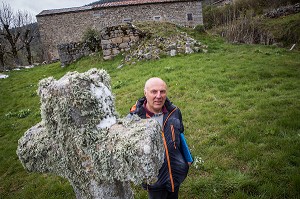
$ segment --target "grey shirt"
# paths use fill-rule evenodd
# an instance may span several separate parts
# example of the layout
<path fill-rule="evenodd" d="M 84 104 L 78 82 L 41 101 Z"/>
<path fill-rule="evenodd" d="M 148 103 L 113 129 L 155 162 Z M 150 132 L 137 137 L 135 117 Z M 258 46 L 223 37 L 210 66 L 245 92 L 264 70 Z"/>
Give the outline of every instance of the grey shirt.
<path fill-rule="evenodd" d="M 155 114 L 151 117 L 154 119 L 159 122 L 159 123 L 162 129 L 163 123 L 163 113 L 157 113 L 159 114 Z"/>

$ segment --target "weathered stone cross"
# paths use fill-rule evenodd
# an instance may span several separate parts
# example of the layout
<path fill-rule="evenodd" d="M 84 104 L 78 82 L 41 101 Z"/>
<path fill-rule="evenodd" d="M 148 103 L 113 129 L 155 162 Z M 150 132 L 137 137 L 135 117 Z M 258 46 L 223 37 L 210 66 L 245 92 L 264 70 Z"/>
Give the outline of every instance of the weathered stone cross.
<path fill-rule="evenodd" d="M 159 124 L 153 120 L 143 120 L 135 117 L 128 119 L 118 119 L 114 104 L 114 98 L 111 91 L 109 75 L 103 70 L 92 69 L 84 73 L 70 72 L 58 81 L 51 77 L 40 81 L 38 92 L 41 99 L 41 111 L 42 121 L 29 129 L 19 141 L 17 153 L 24 167 L 31 172 L 52 173 L 67 178 L 73 187 L 77 198 L 88 198 L 123 199 L 133 198 L 133 193 L 130 186 L 130 182 L 137 184 L 145 180 L 149 183 L 155 179 L 164 160 L 164 153 Z"/>

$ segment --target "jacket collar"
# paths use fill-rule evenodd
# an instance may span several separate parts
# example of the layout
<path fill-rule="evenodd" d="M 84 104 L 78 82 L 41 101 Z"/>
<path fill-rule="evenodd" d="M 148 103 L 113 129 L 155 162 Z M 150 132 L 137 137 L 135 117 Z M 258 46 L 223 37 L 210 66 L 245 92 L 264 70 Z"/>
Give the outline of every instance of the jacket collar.
<path fill-rule="evenodd" d="M 143 108 L 144 108 L 146 112 L 146 116 L 153 117 L 155 114 L 147 109 L 146 104 L 147 104 L 147 100 L 145 99 L 143 104 Z M 162 109 L 162 113 L 165 114 L 169 113 L 168 112 L 167 109 L 165 105 L 163 105 Z"/>
<path fill-rule="evenodd" d="M 167 112 L 171 112 L 172 110 L 176 108 L 176 106 L 172 104 L 172 103 L 167 97 L 164 105 L 164 106 Z M 141 98 L 137 101 L 136 106 L 136 111 L 138 111 L 138 109 L 142 108 L 146 111 L 143 106 L 146 99 L 145 95 L 144 97 Z"/>

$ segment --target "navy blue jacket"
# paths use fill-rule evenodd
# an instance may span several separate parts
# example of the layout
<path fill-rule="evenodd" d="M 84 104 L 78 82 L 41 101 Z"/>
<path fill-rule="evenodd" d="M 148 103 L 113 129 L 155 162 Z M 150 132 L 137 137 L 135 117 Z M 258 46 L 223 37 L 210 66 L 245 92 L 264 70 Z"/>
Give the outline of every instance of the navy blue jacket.
<path fill-rule="evenodd" d="M 168 114 L 164 114 L 163 121 L 162 135 L 164 143 L 165 151 L 165 159 L 163 165 L 159 171 L 158 180 L 153 184 L 149 185 L 143 184 L 144 189 L 153 190 L 151 191 L 167 190 L 174 193 L 175 188 L 178 188 L 182 182 L 183 182 L 187 175 L 189 167 L 187 162 L 185 160 L 181 149 L 180 138 L 180 133 L 184 131 L 184 127 L 182 121 L 182 116 L 180 110 L 174 105 L 167 98 L 164 105 L 166 108 Z M 130 109 L 130 114 L 136 114 L 140 117 L 144 119 L 149 118 L 143 105 L 146 99 L 144 96 L 143 98 L 139 99 L 135 105 Z"/>

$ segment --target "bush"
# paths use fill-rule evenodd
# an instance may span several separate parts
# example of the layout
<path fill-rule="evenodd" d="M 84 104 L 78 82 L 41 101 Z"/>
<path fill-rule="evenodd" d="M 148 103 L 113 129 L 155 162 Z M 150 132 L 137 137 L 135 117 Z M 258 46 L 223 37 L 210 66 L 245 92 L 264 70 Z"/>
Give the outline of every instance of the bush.
<path fill-rule="evenodd" d="M 199 33 L 205 33 L 206 31 L 205 32 L 205 27 L 202 25 L 198 25 L 195 27 L 195 31 Z"/>
<path fill-rule="evenodd" d="M 218 33 L 222 36 L 226 38 L 227 41 L 234 43 L 260 44 L 269 45 L 273 44 L 274 42 L 274 38 L 270 31 L 266 30 L 261 27 L 261 23 L 259 19 L 252 17 L 250 12 L 250 14 L 248 14 L 242 18 L 233 21 L 227 25 L 222 27 L 218 29 Z"/>
<path fill-rule="evenodd" d="M 262 24 L 264 28 L 272 32 L 277 43 L 283 44 L 283 46 L 290 47 L 294 44 L 297 44 L 295 48 L 299 49 L 300 37 L 300 13 L 295 14 L 286 16 L 274 19 L 266 19 Z"/>
<path fill-rule="evenodd" d="M 203 14 L 204 24 L 206 29 L 210 29 L 221 25 L 227 25 L 233 21 L 240 18 L 245 16 L 249 10 L 253 11 L 253 16 L 260 15 L 264 12 L 262 11 L 276 8 L 290 4 L 294 4 L 300 1 L 298 0 L 288 0 L 290 1 L 282 0 L 267 0 L 263 1 L 259 0 L 235 0 L 234 3 L 219 7 L 210 5 L 208 6 L 204 6 L 203 10 Z"/>
<path fill-rule="evenodd" d="M 83 41 L 87 44 L 91 51 L 94 52 L 99 51 L 101 49 L 100 46 L 100 36 L 98 31 L 94 29 L 90 28 L 88 28 L 84 33 L 83 37 Z"/>

